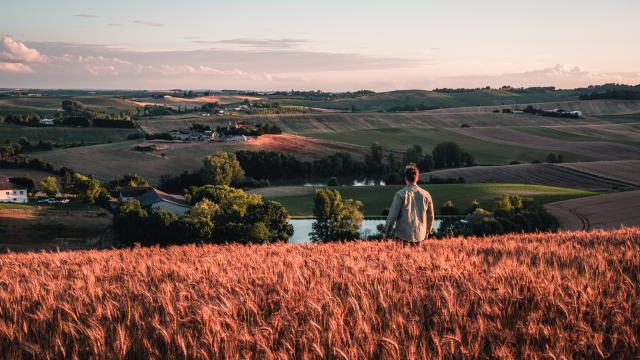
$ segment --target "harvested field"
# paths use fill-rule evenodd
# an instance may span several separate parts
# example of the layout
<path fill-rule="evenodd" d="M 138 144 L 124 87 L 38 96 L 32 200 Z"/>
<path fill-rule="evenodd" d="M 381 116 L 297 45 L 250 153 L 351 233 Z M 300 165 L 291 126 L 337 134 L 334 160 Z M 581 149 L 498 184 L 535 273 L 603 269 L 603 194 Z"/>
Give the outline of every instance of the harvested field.
<path fill-rule="evenodd" d="M 121 250 L 2 255 L 0 261 L 0 357 L 13 359 L 52 358 L 184 358 L 213 359 L 230 357 L 247 358 L 409 359 L 418 358 L 635 358 L 640 352 L 640 292 L 640 230 L 635 228 L 609 232 L 512 235 L 423 242 L 420 246 L 403 248 L 392 242 L 360 242 L 312 245 L 215 246 L 211 245 L 141 248 Z"/>
<path fill-rule="evenodd" d="M 241 150 L 257 151 L 261 150 L 276 151 L 286 151 L 302 159 L 317 159 L 341 151 L 349 152 L 360 159 L 368 149 L 360 146 L 338 143 L 329 141 L 308 139 L 292 135 L 265 135 L 256 140 L 243 143 L 193 142 L 189 143 L 152 141 L 148 142 L 132 141 L 49 151 L 38 154 L 40 158 L 57 166 L 65 166 L 86 174 L 91 174 L 104 181 L 116 179 L 128 173 L 135 173 L 142 176 L 153 184 L 158 184 L 162 175 L 170 175 L 174 176 L 185 171 L 192 171 L 200 168 L 205 157 L 217 151 L 224 151 L 233 152 Z M 149 146 L 155 144 L 169 145 L 168 149 L 161 151 L 167 154 L 164 159 L 156 152 L 142 152 L 132 150 L 137 146 Z"/>
<path fill-rule="evenodd" d="M 99 207 L 73 204 L 35 206 L 25 205 L 1 204 L 0 209 L 0 250 L 23 251 L 48 249 L 47 250 L 63 249 L 96 248 L 101 237 L 112 224 L 112 215 L 107 211 Z"/>
<path fill-rule="evenodd" d="M 592 174 L 633 184 L 640 186 L 640 161 L 636 160 L 623 160 L 619 161 L 604 161 L 580 163 L 572 163 L 558 164 L 560 166 L 583 172 Z"/>
<path fill-rule="evenodd" d="M 484 127 L 486 128 L 471 128 L 449 129 L 461 134 L 496 143 L 525 146 L 530 148 L 547 150 L 550 152 L 557 151 L 561 151 L 578 154 L 596 160 L 615 160 L 640 159 L 640 148 L 608 142 L 600 141 L 564 141 L 557 139 L 532 135 L 510 128 Z"/>
<path fill-rule="evenodd" d="M 426 179 L 431 176 L 443 179 L 463 177 L 467 183 L 493 183 L 526 184 L 543 185 L 578 188 L 592 190 L 599 190 L 628 185 L 618 182 L 626 180 L 618 178 L 607 179 L 606 175 L 600 174 L 593 176 L 582 172 L 578 172 L 553 164 L 521 164 L 517 165 L 495 166 L 481 166 L 438 170 L 423 174 L 423 178 Z M 592 164 L 590 163 L 574 163 L 577 164 Z"/>
<path fill-rule="evenodd" d="M 54 176 L 51 173 L 44 171 L 28 169 L 10 169 L 0 168 L 0 177 L 22 177 L 26 176 L 31 178 L 37 186 L 42 179 L 49 176 Z"/>
<path fill-rule="evenodd" d="M 640 145 L 640 123 L 628 123 L 624 124 L 599 124 L 575 126 L 568 125 L 564 125 L 548 127 L 543 127 L 540 129 L 551 129 L 565 133 L 569 138 L 573 135 L 577 136 L 581 136 L 587 139 L 594 140 L 606 140 L 625 144 Z"/>
<path fill-rule="evenodd" d="M 208 103 L 213 103 L 217 102 L 221 104 L 228 104 L 239 103 L 246 99 L 253 101 L 259 101 L 263 98 L 252 96 L 204 96 L 192 98 L 175 97 L 173 96 L 167 95 L 160 99 L 147 98 L 135 99 L 129 99 L 128 102 L 139 106 L 154 105 L 158 105 L 174 107 L 180 106 L 183 107 L 188 107 L 201 106 Z"/>
<path fill-rule="evenodd" d="M 522 109 L 529 105 L 543 110 L 562 109 L 566 111 L 582 111 L 584 115 L 622 115 L 640 113 L 640 101 L 636 100 L 595 100 L 579 101 L 567 101 L 517 104 L 489 106 L 479 106 L 467 107 L 447 108 L 427 111 L 430 113 L 447 113 L 451 114 L 456 113 L 489 113 L 496 109 L 511 108 L 518 107 Z"/>
<path fill-rule="evenodd" d="M 189 114 L 182 116 L 171 116 L 146 119 L 138 121 L 141 127 L 148 133 L 157 133 L 188 128 L 194 123 L 202 123 L 212 127 L 225 126 L 229 120 L 245 120 L 250 122 L 276 124 L 286 132 L 300 134 L 323 133 L 388 128 L 459 128 L 463 124 L 467 124 L 473 127 L 498 126 L 532 126 L 555 125 L 604 124 L 609 122 L 595 118 L 573 119 L 554 118 L 521 114 L 469 113 L 454 114 L 442 113 L 417 112 L 415 113 L 327 113 L 305 114 L 255 115 L 210 118 Z"/>
<path fill-rule="evenodd" d="M 559 219 L 562 229 L 569 230 L 615 229 L 621 226 L 640 226 L 640 190 L 634 191 L 606 194 L 586 198 L 574 199 L 554 203 L 546 204 L 545 207 L 552 215 Z"/>

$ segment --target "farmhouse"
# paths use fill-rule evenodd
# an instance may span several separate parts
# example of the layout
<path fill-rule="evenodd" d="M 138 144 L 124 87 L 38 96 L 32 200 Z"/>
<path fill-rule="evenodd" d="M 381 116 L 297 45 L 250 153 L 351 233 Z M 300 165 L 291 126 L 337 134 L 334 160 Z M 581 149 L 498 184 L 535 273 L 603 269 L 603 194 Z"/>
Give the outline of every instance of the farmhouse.
<path fill-rule="evenodd" d="M 151 190 L 150 188 L 139 187 L 135 187 L 125 186 L 127 187 L 122 187 L 120 190 L 119 197 L 119 201 L 122 202 L 126 202 L 130 200 L 133 200 Z"/>
<path fill-rule="evenodd" d="M 28 192 L 26 188 L 17 185 L 10 182 L 8 178 L 4 177 L 0 177 L 0 202 L 23 203 L 28 203 Z"/>
<path fill-rule="evenodd" d="M 176 130 L 169 132 L 169 133 L 173 140 L 190 141 L 202 141 L 206 140 L 207 136 L 199 132 L 190 130 Z"/>
<path fill-rule="evenodd" d="M 190 204 L 182 196 L 169 194 L 154 188 L 147 189 L 143 189 L 143 191 L 126 188 L 120 192 L 120 201 L 126 201 L 134 199 L 139 201 L 142 208 L 151 209 L 161 209 L 179 216 L 186 214 L 190 209 Z"/>

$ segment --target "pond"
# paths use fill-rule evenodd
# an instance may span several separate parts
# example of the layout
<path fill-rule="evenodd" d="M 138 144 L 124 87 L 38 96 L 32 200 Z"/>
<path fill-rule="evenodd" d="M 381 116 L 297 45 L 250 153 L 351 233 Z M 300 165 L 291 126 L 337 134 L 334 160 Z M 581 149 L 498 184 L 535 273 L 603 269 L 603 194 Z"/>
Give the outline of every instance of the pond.
<path fill-rule="evenodd" d="M 315 220 L 313 219 L 291 219 L 290 222 L 294 228 L 294 233 L 288 243 L 297 244 L 307 243 L 311 241 L 309 235 L 312 230 L 312 225 Z M 362 238 L 366 238 L 368 236 L 375 235 L 378 231 L 377 226 L 381 224 L 384 225 L 385 219 L 378 218 L 376 219 L 365 219 L 361 227 L 360 232 Z M 435 220 L 434 229 L 438 228 L 441 220 Z"/>
<path fill-rule="evenodd" d="M 357 179 L 347 180 L 343 182 L 338 181 L 344 186 L 349 185 L 350 181 L 350 186 L 354 186 L 358 187 L 365 186 L 384 186 L 386 185 L 383 180 L 371 179 L 365 179 L 361 180 Z M 304 183 L 304 187 L 327 187 L 327 183 L 312 182 Z"/>

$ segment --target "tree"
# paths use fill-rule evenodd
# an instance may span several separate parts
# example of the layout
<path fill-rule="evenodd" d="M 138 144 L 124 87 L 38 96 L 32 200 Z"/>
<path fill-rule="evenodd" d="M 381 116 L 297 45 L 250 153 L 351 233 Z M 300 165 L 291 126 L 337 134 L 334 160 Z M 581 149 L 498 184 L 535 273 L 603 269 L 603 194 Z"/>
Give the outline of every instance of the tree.
<path fill-rule="evenodd" d="M 361 202 L 350 199 L 343 201 L 340 193 L 336 190 L 322 189 L 318 189 L 315 194 L 314 203 L 314 215 L 316 219 L 312 226 L 311 239 L 315 242 L 328 242 L 346 240 L 353 240 L 359 238 L 359 230 L 364 217 L 361 211 L 362 206 Z"/>
<path fill-rule="evenodd" d="M 148 213 L 142 208 L 140 202 L 137 200 L 130 200 L 120 205 L 116 212 L 113 225 L 115 234 L 118 239 L 126 244 L 131 245 L 137 242 L 140 243 L 145 240 L 147 234 L 146 229 L 145 222 L 148 217 Z"/>
<path fill-rule="evenodd" d="M 451 200 L 446 201 L 443 206 L 440 210 L 440 215 L 460 215 L 460 209 L 457 208 Z"/>
<path fill-rule="evenodd" d="M 336 177 L 332 177 L 328 179 L 327 186 L 331 187 L 335 187 L 339 185 Z"/>
<path fill-rule="evenodd" d="M 444 142 L 439 144 L 434 148 L 432 152 L 434 162 L 436 168 L 444 168 L 449 167 L 460 166 L 463 161 L 463 150 L 461 146 L 454 142 Z"/>
<path fill-rule="evenodd" d="M 289 215 L 286 209 L 280 204 L 276 202 L 269 202 L 263 203 L 260 196 L 253 194 L 248 194 L 241 190 L 225 186 L 217 186 L 207 185 L 201 188 L 194 189 L 191 200 L 195 205 L 191 212 L 190 216 L 200 219 L 209 219 L 213 225 L 210 242 L 219 243 L 262 243 L 282 241 L 286 242 L 293 233 L 293 228 L 288 222 Z M 266 227 L 266 231 L 261 227 L 260 222 Z"/>
<path fill-rule="evenodd" d="M 101 196 L 107 197 L 108 196 L 105 189 L 101 185 L 99 181 L 77 173 L 73 173 L 73 188 L 75 193 L 85 200 L 92 204 Z"/>
<path fill-rule="evenodd" d="M 387 157 L 387 172 L 392 173 L 398 172 L 400 169 L 400 164 L 393 153 L 389 153 Z"/>
<path fill-rule="evenodd" d="M 405 165 L 412 164 L 417 165 L 422 159 L 423 158 L 422 153 L 422 147 L 419 145 L 413 145 L 412 147 L 408 148 L 404 155 L 404 163 Z"/>
<path fill-rule="evenodd" d="M 202 173 L 204 183 L 214 185 L 230 185 L 234 182 L 239 182 L 244 176 L 244 171 L 240 165 L 235 155 L 230 153 L 220 151 L 204 159 Z"/>
<path fill-rule="evenodd" d="M 463 152 L 462 155 L 461 161 L 463 165 L 468 167 L 470 166 L 474 166 L 475 164 L 475 160 L 473 156 L 469 153 L 467 152 Z"/>
<path fill-rule="evenodd" d="M 83 108 L 82 104 L 76 101 L 67 100 L 63 100 L 65 101 L 62 101 L 61 108 L 67 113 L 71 114 L 82 110 Z"/>
<path fill-rule="evenodd" d="M 556 163 L 557 161 L 557 159 L 556 154 L 552 153 L 550 153 L 546 156 L 545 161 L 548 163 Z"/>
<path fill-rule="evenodd" d="M 370 153 L 365 155 L 365 164 L 369 173 L 374 174 L 379 174 L 383 173 L 384 168 L 383 163 L 383 150 L 379 143 L 375 142 L 370 146 Z"/>
<path fill-rule="evenodd" d="M 427 172 L 432 171 L 435 165 L 433 158 L 430 154 L 426 154 L 417 164 L 418 169 L 420 169 L 420 171 Z"/>
<path fill-rule="evenodd" d="M 496 216 L 505 216 L 509 213 L 513 211 L 514 209 L 513 205 L 512 205 L 510 196 L 506 194 L 504 194 L 501 198 L 501 199 L 497 201 L 495 207 L 494 212 Z"/>
<path fill-rule="evenodd" d="M 57 194 L 59 190 L 58 191 L 57 181 L 55 177 L 53 176 L 50 176 L 43 178 L 40 183 L 40 189 L 49 197 L 55 197 Z"/>

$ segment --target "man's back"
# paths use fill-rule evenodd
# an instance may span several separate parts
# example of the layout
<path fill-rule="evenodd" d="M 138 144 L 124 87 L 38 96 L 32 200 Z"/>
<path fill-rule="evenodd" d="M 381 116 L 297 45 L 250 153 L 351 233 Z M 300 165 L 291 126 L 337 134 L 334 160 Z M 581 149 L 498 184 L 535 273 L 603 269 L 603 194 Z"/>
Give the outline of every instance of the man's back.
<path fill-rule="evenodd" d="M 411 183 L 404 188 L 397 192 L 394 197 L 385 226 L 385 234 L 388 234 L 392 227 L 395 225 L 394 235 L 404 241 L 413 242 L 419 242 L 426 239 L 432 228 L 434 220 L 434 211 L 432 199 L 429 193 L 415 184 Z"/>

